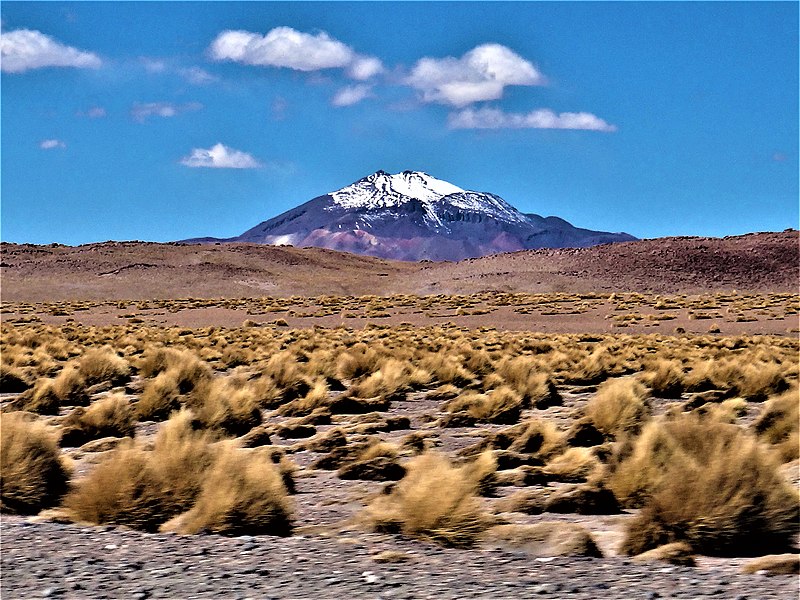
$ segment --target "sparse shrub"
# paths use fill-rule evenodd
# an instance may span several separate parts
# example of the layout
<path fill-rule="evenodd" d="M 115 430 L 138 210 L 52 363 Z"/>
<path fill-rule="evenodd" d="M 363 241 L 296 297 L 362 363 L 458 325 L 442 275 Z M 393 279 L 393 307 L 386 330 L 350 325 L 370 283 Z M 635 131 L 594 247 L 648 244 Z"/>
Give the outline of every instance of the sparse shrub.
<path fill-rule="evenodd" d="M 80 375 L 88 386 L 103 382 L 109 382 L 115 385 L 124 381 L 129 377 L 130 367 L 126 361 L 115 353 L 112 348 L 107 347 L 91 349 L 80 357 L 78 370 Z"/>
<path fill-rule="evenodd" d="M 79 446 L 91 440 L 112 436 L 117 437 L 133 436 L 135 429 L 135 416 L 128 400 L 124 395 L 114 394 L 95 402 L 86 409 L 78 407 L 68 416 L 62 424 L 63 429 L 60 444 L 64 446 Z"/>
<path fill-rule="evenodd" d="M 23 392 L 31 387 L 29 380 L 22 370 L 16 368 L 0 362 L 0 393 L 19 393 Z"/>
<path fill-rule="evenodd" d="M 379 369 L 364 379 L 353 385 L 348 392 L 349 395 L 361 398 L 383 397 L 390 400 L 401 396 L 410 388 L 409 381 L 409 372 L 405 364 L 398 360 L 390 359 L 381 365 Z"/>
<path fill-rule="evenodd" d="M 678 361 L 659 360 L 640 376 L 642 381 L 651 391 L 656 397 L 679 398 L 684 389 L 683 380 L 683 369 Z"/>
<path fill-rule="evenodd" d="M 0 511 L 19 514 L 34 514 L 45 508 L 55 505 L 67 489 L 69 473 L 59 454 L 59 450 L 52 436 L 44 425 L 27 420 L 23 415 L 15 413 L 3 413 L 0 417 Z"/>
<path fill-rule="evenodd" d="M 180 409 L 180 395 L 177 377 L 174 372 L 162 371 L 155 378 L 147 382 L 136 404 L 136 413 L 141 420 L 165 420 L 173 411 Z"/>
<path fill-rule="evenodd" d="M 736 426 L 691 415 L 683 415 L 677 419 L 652 421 L 645 427 L 640 436 L 623 449 L 611 470 L 607 483 L 619 500 L 626 505 L 644 505 L 642 511 L 628 526 L 622 549 L 626 554 L 637 554 L 667 543 L 685 541 L 697 552 L 716 555 L 737 555 L 768 552 L 788 547 L 798 531 L 798 495 L 779 474 L 777 465 L 759 443 Z"/>
<path fill-rule="evenodd" d="M 763 412 L 753 426 L 755 432 L 761 439 L 770 444 L 775 445 L 783 462 L 788 462 L 800 457 L 800 393 L 796 387 L 779 396 L 774 397 L 767 401 Z"/>
<path fill-rule="evenodd" d="M 646 388 L 633 378 L 623 378 L 609 381 L 600 386 L 595 396 L 590 400 L 585 409 L 585 415 L 599 431 L 606 435 L 617 436 L 625 432 L 630 432 L 638 430 L 644 420 L 648 419 L 650 412 L 649 405 L 646 400 Z"/>
<path fill-rule="evenodd" d="M 367 509 L 367 517 L 376 530 L 395 533 L 400 532 L 406 535 L 428 539 L 447 546 L 464 547 L 472 545 L 476 537 L 485 527 L 485 520 L 476 496 L 476 483 L 465 469 L 452 466 L 446 458 L 434 453 L 426 453 L 413 459 L 408 463 L 406 476 L 393 487 L 391 491 L 376 498 Z"/>
<path fill-rule="evenodd" d="M 247 386 L 238 387 L 228 379 L 219 378 L 214 380 L 206 380 L 199 384 L 190 395 L 188 403 L 194 413 L 196 421 L 201 427 L 208 429 L 217 429 L 234 436 L 240 436 L 261 423 L 262 417 L 255 396 Z"/>
<path fill-rule="evenodd" d="M 536 557 L 569 556 L 579 556 L 602 557 L 602 553 L 596 544 L 588 530 L 580 524 L 560 521 L 545 521 L 527 525 L 506 524 L 493 527 L 487 530 L 482 539 L 487 542 L 514 548 L 523 548 L 528 555 Z"/>
<path fill-rule="evenodd" d="M 547 464 L 545 468 L 546 472 L 555 476 L 562 481 L 575 481 L 588 479 L 600 465 L 596 456 L 590 448 L 569 448 L 561 454 L 552 458 Z"/>
<path fill-rule="evenodd" d="M 163 526 L 161 530 L 169 530 L 187 534 L 194 534 L 203 531 L 227 535 L 262 534 L 286 536 L 292 532 L 291 509 L 281 474 L 272 462 L 264 457 L 260 457 L 227 443 L 218 453 L 215 462 L 204 475 L 200 492 L 192 509 Z"/>
<path fill-rule="evenodd" d="M 489 391 L 485 394 L 481 394 L 471 391 L 467 391 L 446 404 L 445 409 L 454 413 L 464 411 L 478 421 L 492 423 L 514 423 L 519 419 L 523 406 L 523 398 L 509 387 L 504 386 Z"/>
<path fill-rule="evenodd" d="M 145 450 L 142 446 L 130 443 L 115 450 L 70 492 L 63 503 L 70 515 L 76 520 L 100 524 L 113 523 L 147 531 L 155 531 L 163 523 L 178 514 L 190 509 L 199 493 L 205 472 L 213 459 L 214 451 L 207 434 L 193 430 L 191 426 L 192 414 L 183 410 L 161 426 L 152 451 Z"/>

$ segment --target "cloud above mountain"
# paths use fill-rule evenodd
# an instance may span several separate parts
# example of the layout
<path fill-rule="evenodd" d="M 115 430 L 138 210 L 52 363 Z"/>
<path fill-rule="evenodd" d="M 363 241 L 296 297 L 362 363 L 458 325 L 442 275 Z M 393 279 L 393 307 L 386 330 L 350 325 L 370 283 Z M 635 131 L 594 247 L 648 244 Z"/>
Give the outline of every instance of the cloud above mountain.
<path fill-rule="evenodd" d="M 66 67 L 92 69 L 98 69 L 102 64 L 102 60 L 94 53 L 85 51 L 60 43 L 52 37 L 35 30 L 21 29 L 13 31 L 0 33 L 0 66 L 3 72 L 12 73 L 21 73 L 29 70 L 50 67 Z"/>
<path fill-rule="evenodd" d="M 544 85 L 545 78 L 532 63 L 501 44 L 483 44 L 465 53 L 462 57 L 422 58 L 415 64 L 406 80 L 407 84 L 419 91 L 424 102 L 434 102 L 460 107 L 477 102 L 495 100 L 502 98 L 506 86 L 529 86 Z"/>
<path fill-rule="evenodd" d="M 192 168 L 217 168 L 240 169 L 252 169 L 262 167 L 261 163 L 254 157 L 248 153 L 231 148 L 220 143 L 218 143 L 208 149 L 198 148 L 192 149 L 191 153 L 180 161 L 182 165 Z"/>
<path fill-rule="evenodd" d="M 351 47 L 322 31 L 312 34 L 298 31 L 290 27 L 275 27 L 265 35 L 244 31 L 227 30 L 219 34 L 209 47 L 209 55 L 216 61 L 231 61 L 254 66 L 289 68 L 295 70 L 307 72 L 336 68 L 346 69 L 349 76 L 355 79 L 366 80 L 380 73 L 384 69 L 381 61 L 375 57 L 358 55 Z"/>
<path fill-rule="evenodd" d="M 576 113 L 572 112 L 557 113 L 548 109 L 540 109 L 526 113 L 508 113 L 496 108 L 485 107 L 477 109 L 468 108 L 450 115 L 447 123 L 451 129 L 559 129 L 586 130 L 608 132 L 616 131 L 617 127 L 591 113 L 583 112 Z"/>

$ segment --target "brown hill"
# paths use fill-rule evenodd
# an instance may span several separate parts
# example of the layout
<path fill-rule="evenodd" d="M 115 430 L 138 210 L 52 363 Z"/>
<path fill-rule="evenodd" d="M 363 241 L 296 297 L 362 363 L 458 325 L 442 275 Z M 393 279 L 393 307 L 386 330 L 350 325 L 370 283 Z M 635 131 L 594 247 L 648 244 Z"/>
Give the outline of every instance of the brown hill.
<path fill-rule="evenodd" d="M 420 263 L 398 262 L 314 248 L 277 247 L 254 244 L 201 245 L 130 242 L 109 242 L 72 247 L 2 244 L 2 299 L 8 301 L 50 301 L 72 299 L 113 299 L 319 295 L 470 293 L 490 290 L 540 292 L 647 291 L 661 293 L 695 293 L 726 290 L 790 292 L 798 290 L 800 259 L 798 230 L 775 233 L 759 233 L 723 238 L 663 238 L 598 246 L 590 248 L 533 250 L 454 262 Z"/>

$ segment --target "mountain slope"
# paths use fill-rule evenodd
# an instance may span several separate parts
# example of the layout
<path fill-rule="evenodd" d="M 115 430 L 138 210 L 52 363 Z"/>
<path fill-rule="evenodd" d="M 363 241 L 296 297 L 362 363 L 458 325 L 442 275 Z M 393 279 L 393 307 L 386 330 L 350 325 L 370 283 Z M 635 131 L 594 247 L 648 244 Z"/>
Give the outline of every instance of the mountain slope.
<path fill-rule="evenodd" d="M 500 197 L 493 194 L 469 191 L 421 172 L 405 171 L 394 175 L 379 171 L 339 190 L 320 196 L 254 227 L 239 236 L 223 240 L 199 238 L 186 241 L 201 243 L 219 241 L 319 247 L 398 260 L 449 260 L 453 261 L 503 252 L 549 247 L 583 247 L 604 243 L 635 240 L 632 236 L 622 233 L 609 233 L 576 228 L 562 219 L 523 214 Z"/>

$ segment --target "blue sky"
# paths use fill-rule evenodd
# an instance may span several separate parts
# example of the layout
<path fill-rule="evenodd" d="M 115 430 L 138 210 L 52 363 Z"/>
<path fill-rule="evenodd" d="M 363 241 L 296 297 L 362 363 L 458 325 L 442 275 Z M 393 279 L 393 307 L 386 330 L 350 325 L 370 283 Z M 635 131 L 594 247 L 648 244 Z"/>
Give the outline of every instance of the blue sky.
<path fill-rule="evenodd" d="M 798 226 L 798 3 L 779 3 L 499 3 L 361 3 L 185 2 L 76 3 L 2 2 L 1 168 L 2 240 L 74 244 L 111 239 L 172 240 L 196 236 L 231 236 L 316 196 L 344 186 L 376 170 L 421 170 L 465 188 L 497 193 L 524 212 L 561 216 L 578 226 L 650 237 L 669 235 L 726 235 Z"/>

